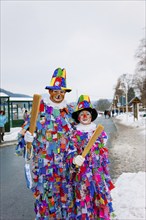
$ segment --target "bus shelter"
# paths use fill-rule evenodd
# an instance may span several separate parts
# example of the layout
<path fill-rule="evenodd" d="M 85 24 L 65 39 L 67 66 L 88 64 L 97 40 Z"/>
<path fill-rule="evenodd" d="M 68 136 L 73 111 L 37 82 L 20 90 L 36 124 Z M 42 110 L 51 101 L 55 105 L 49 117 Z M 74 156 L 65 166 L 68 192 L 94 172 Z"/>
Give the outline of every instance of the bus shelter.
<path fill-rule="evenodd" d="M 23 115 L 25 110 L 27 110 L 29 113 L 32 107 L 32 103 L 33 99 L 32 97 L 10 97 L 10 115 L 11 123 L 11 127 L 17 127 L 22 126 L 23 122 L 24 122 Z"/>
<path fill-rule="evenodd" d="M 0 92 L 0 111 L 4 111 L 7 118 L 7 123 L 5 125 L 5 131 L 8 132 L 10 131 L 10 103 L 9 105 L 10 101 L 10 98 L 7 94 Z"/>
<path fill-rule="evenodd" d="M 138 121 L 138 117 L 139 113 L 138 115 L 139 111 L 139 105 L 141 102 L 141 101 L 138 97 L 134 97 L 129 103 L 129 105 L 132 105 L 133 106 L 133 110 L 134 120 L 137 119 Z"/>
<path fill-rule="evenodd" d="M 31 111 L 33 98 L 31 97 L 11 97 L 4 93 L 0 92 L 0 110 L 1 110 L 5 111 L 5 114 L 8 120 L 5 126 L 6 133 L 7 132 L 9 132 L 11 127 L 21 127 L 24 122 L 23 115 L 26 108 L 29 113 Z"/>

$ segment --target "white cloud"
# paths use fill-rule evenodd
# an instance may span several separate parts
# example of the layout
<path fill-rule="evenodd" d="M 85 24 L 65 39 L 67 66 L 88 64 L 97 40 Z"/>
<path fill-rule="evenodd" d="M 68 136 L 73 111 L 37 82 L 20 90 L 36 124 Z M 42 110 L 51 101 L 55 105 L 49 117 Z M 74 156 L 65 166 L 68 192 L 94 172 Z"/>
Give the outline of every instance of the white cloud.
<path fill-rule="evenodd" d="M 101 97 L 113 97 L 113 87 L 118 77 L 125 72 L 133 74 L 136 64 L 136 60 L 134 60 L 134 54 L 142 37 L 144 37 L 145 14 L 144 7 L 144 1 L 102 1 L 78 1 L 73 1 L 69 2 L 63 1 L 32 1 L 28 2 L 20 1 L 2 1 L 1 6 L 2 17 L 1 24 L 1 37 L 2 41 L 1 58 L 2 64 L 1 68 L 2 82 L 2 88 L 33 95 L 37 89 L 40 93 L 44 92 L 44 88 L 50 81 L 53 72 L 57 67 L 66 68 L 67 72 L 67 84 L 75 91 L 86 92 L 92 94 L 96 93 Z M 78 94 L 76 92 L 68 94 L 68 97 L 73 98 Z"/>

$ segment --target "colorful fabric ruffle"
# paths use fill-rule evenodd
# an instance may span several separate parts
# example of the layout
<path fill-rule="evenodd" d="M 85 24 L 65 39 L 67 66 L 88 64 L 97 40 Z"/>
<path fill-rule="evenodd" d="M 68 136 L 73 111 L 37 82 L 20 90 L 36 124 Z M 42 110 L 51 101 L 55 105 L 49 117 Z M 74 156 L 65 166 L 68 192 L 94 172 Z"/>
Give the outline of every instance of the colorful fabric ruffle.
<path fill-rule="evenodd" d="M 40 111 L 37 122 L 36 131 L 36 135 L 32 144 L 34 151 L 32 167 L 33 179 L 33 186 L 32 190 L 35 201 L 35 206 L 36 220 L 95 220 L 110 220 L 110 214 L 113 210 L 112 205 L 112 199 L 109 191 L 114 187 L 110 178 L 108 164 L 109 164 L 108 155 L 108 149 L 104 146 L 108 136 L 103 132 L 92 147 L 91 150 L 86 157 L 83 165 L 78 169 L 73 163 L 73 158 L 77 155 L 82 153 L 89 140 L 89 136 L 88 132 L 82 132 L 77 130 L 73 130 L 72 126 L 74 123 L 71 117 L 72 109 L 68 106 L 62 109 L 56 109 L 41 102 Z M 16 154 L 21 156 L 25 154 L 25 148 L 24 133 L 29 128 L 30 118 L 28 118 L 27 122 L 24 123 L 22 131 L 18 136 L 18 144 L 16 147 Z"/>
<path fill-rule="evenodd" d="M 110 220 L 110 215 L 113 211 L 112 204 L 112 200 L 110 192 L 114 186 L 110 178 L 108 164 L 109 164 L 108 153 L 108 149 L 104 146 L 107 139 L 107 134 L 103 131 L 99 138 L 97 139 L 95 143 L 92 147 L 90 152 L 86 155 L 84 163 L 81 167 L 77 168 L 72 171 L 72 177 L 70 183 L 74 189 L 74 195 L 73 199 L 74 203 L 74 207 L 71 211 L 74 212 L 74 219 L 85 220 Z M 73 142 L 78 154 L 82 154 L 83 151 L 89 140 L 89 136 L 88 132 L 82 132 L 77 129 L 72 137 Z"/>
<path fill-rule="evenodd" d="M 62 109 L 56 109 L 50 106 L 48 106 L 42 102 L 40 106 L 40 111 L 37 122 L 36 131 L 36 135 L 32 144 L 34 152 L 33 159 L 32 167 L 33 179 L 34 184 L 32 189 L 35 200 L 35 211 L 37 220 L 42 220 L 49 219 L 58 220 L 69 219 L 68 215 L 72 215 L 67 212 L 72 206 L 71 201 L 72 203 L 72 190 L 69 190 L 69 174 L 70 166 L 75 153 L 73 144 L 70 138 L 72 130 L 73 130 L 72 125 L 73 121 L 71 117 L 72 109 L 68 106 Z M 18 144 L 16 148 L 16 155 L 24 155 L 25 151 L 25 143 L 22 131 L 19 135 L 19 139 Z M 29 126 L 29 120 L 23 127 L 23 130 L 27 130 Z M 67 157 L 69 162 L 67 165 Z M 70 154 L 67 153 L 70 152 Z"/>

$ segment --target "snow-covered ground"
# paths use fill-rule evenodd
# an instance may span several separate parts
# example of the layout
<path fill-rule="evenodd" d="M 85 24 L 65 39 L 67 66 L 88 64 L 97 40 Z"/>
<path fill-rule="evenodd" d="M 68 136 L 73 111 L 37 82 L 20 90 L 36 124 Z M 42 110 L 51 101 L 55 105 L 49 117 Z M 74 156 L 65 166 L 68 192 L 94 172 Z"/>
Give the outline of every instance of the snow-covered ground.
<path fill-rule="evenodd" d="M 139 116 L 138 120 L 134 121 L 133 117 L 130 113 L 127 118 L 126 114 L 122 114 L 114 117 L 115 124 L 117 123 L 125 126 L 125 128 L 128 128 L 128 132 L 124 128 L 124 131 L 118 130 L 119 134 L 117 139 L 112 140 L 114 141 L 113 148 L 114 154 L 118 154 L 119 158 L 121 158 L 120 162 L 122 163 L 127 158 L 123 158 L 125 154 L 129 156 L 130 163 L 134 163 L 134 160 L 137 161 L 136 154 L 138 153 L 137 157 L 139 158 L 139 167 L 138 171 L 134 172 L 135 171 L 129 168 L 134 165 L 132 164 L 129 167 L 126 165 L 125 171 L 123 170 L 120 176 L 119 175 L 115 182 L 115 187 L 112 191 L 113 205 L 115 212 L 116 217 L 112 219 L 125 220 L 146 220 L 146 189 L 145 191 L 146 185 L 146 176 L 145 163 L 146 155 L 145 146 L 146 124 L 146 117 Z M 9 133 L 5 133 L 4 140 L 7 141 L 13 141 L 17 139 L 17 135 L 21 128 L 12 128 Z M 124 132 L 125 130 L 124 136 L 119 132 Z"/>
<path fill-rule="evenodd" d="M 115 187 L 111 192 L 113 200 L 113 204 L 116 216 L 116 219 L 121 220 L 146 220 L 146 170 L 146 144 L 145 140 L 146 134 L 146 117 L 139 116 L 138 120 L 134 120 L 133 115 L 129 113 L 128 118 L 125 113 L 115 117 L 114 120 L 116 127 L 117 127 L 118 137 L 114 139 L 112 145 L 113 145 L 111 150 L 113 154 L 117 160 L 116 165 L 117 171 L 115 171 L 118 175 L 120 172 L 120 176 L 117 175 L 118 177 L 115 182 Z"/>
<path fill-rule="evenodd" d="M 12 128 L 11 127 L 10 132 L 5 132 L 4 141 L 16 141 L 17 139 L 18 133 L 21 129 L 21 127 L 15 127 L 17 128 Z"/>

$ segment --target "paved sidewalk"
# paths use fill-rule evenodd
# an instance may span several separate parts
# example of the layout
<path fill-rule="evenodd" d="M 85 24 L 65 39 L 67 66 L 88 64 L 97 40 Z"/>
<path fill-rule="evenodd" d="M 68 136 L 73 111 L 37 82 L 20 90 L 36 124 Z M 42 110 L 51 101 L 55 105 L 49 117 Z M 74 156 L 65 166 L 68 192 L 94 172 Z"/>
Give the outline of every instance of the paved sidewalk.
<path fill-rule="evenodd" d="M 17 144 L 17 140 L 14 140 L 10 141 L 4 141 L 0 143 L 0 148 L 4 147 L 13 146 L 11 145 L 16 145 Z"/>

